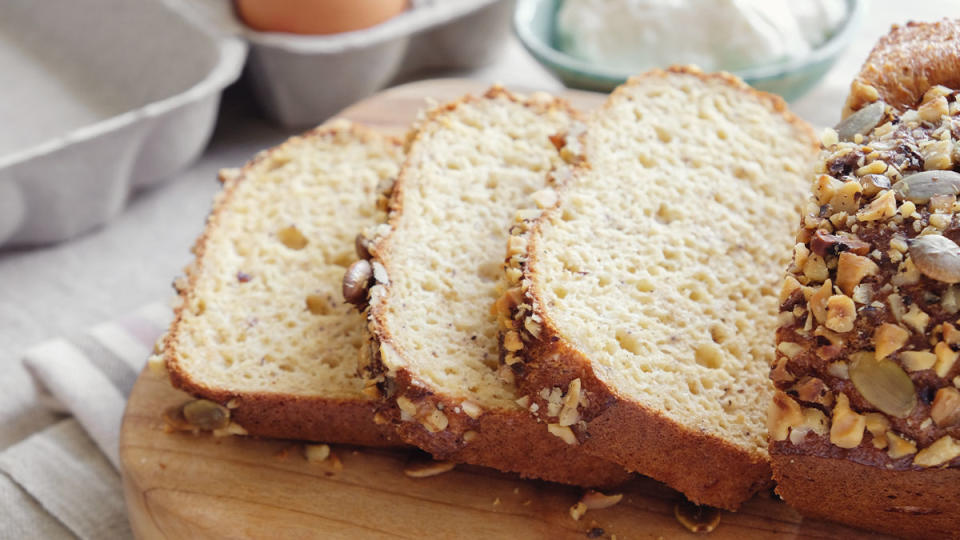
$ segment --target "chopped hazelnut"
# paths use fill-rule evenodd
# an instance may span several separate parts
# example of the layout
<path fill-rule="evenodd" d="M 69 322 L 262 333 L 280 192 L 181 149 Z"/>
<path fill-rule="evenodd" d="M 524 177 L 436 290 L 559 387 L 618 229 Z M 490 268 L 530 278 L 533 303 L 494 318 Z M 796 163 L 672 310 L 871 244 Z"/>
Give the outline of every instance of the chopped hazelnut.
<path fill-rule="evenodd" d="M 304 453 L 305 457 L 308 462 L 321 462 L 327 460 L 331 453 L 330 445 L 324 444 L 306 444 L 304 447 Z"/>
<path fill-rule="evenodd" d="M 815 254 L 811 254 L 807 258 L 803 266 L 803 274 L 810 280 L 814 282 L 821 282 L 828 279 L 829 275 L 829 271 L 823 258 Z"/>
<path fill-rule="evenodd" d="M 871 434 L 874 447 L 878 449 L 883 449 L 888 446 L 888 442 L 886 435 L 891 425 L 888 419 L 881 413 L 872 412 L 864 414 L 866 421 L 866 428 Z"/>
<path fill-rule="evenodd" d="M 829 234 L 822 230 L 817 229 L 810 241 L 811 248 L 812 252 L 822 257 L 828 255 L 834 255 L 845 252 L 851 252 L 860 255 L 864 255 L 870 252 L 871 245 L 854 236 L 842 233 L 837 235 Z"/>
<path fill-rule="evenodd" d="M 852 299 L 845 295 L 833 295 L 827 301 L 827 312 L 825 324 L 828 328 L 837 332 L 848 332 L 853 329 L 856 318 L 856 308 Z"/>
<path fill-rule="evenodd" d="M 947 428 L 960 424 L 960 391 L 952 387 L 943 387 L 938 390 L 933 401 L 930 413 L 931 417 L 938 427 Z"/>
<path fill-rule="evenodd" d="M 803 422 L 803 416 L 801 407 L 798 403 L 786 394 L 778 390 L 775 393 L 768 409 L 767 420 L 767 426 L 772 440 L 779 441 L 786 439 L 790 428 Z"/>
<path fill-rule="evenodd" d="M 837 284 L 844 293 L 848 295 L 852 295 L 856 286 L 859 285 L 863 278 L 867 276 L 874 275 L 878 272 L 879 268 L 875 262 L 866 257 L 847 252 L 839 254 L 837 272 Z"/>
<path fill-rule="evenodd" d="M 782 342 L 777 345 L 777 350 L 787 356 L 788 358 L 793 359 L 804 351 L 804 347 L 798 343 L 790 342 Z"/>
<path fill-rule="evenodd" d="M 924 333 L 931 317 L 921 310 L 917 304 L 912 304 L 907 312 L 902 317 L 903 322 L 920 334 Z"/>
<path fill-rule="evenodd" d="M 866 422 L 865 417 L 853 411 L 849 406 L 849 400 L 845 394 L 841 393 L 837 397 L 837 403 L 833 410 L 830 437 L 831 443 L 838 447 L 847 449 L 857 447 L 862 440 Z"/>
<path fill-rule="evenodd" d="M 844 185 L 842 181 L 825 174 L 821 174 L 814 183 L 813 189 L 813 193 L 818 205 L 830 204 L 831 200 L 839 189 Z"/>
<path fill-rule="evenodd" d="M 825 414 L 818 409 L 810 407 L 802 409 L 803 421 L 799 424 L 791 428 L 789 438 L 792 444 L 800 444 L 809 432 L 813 432 L 818 435 L 825 435 L 829 432 L 827 428 L 828 422 Z"/>
<path fill-rule="evenodd" d="M 953 351 L 946 343 L 941 341 L 934 348 L 934 352 L 937 358 L 934 368 L 937 375 L 942 378 L 945 378 L 955 363 L 960 353 Z"/>
<path fill-rule="evenodd" d="M 794 247 L 794 265 L 798 268 L 803 268 L 809 256 L 810 251 L 805 244 L 801 243 L 797 243 Z"/>
<path fill-rule="evenodd" d="M 808 300 L 809 308 L 818 322 L 824 323 L 827 318 L 827 305 L 828 299 L 832 294 L 832 283 L 830 279 L 826 279 L 821 287 L 812 294 Z"/>
<path fill-rule="evenodd" d="M 577 440 L 571 428 L 567 426 L 561 426 L 558 424 L 548 424 L 547 427 L 549 433 L 561 439 L 566 443 L 570 445 L 574 445 L 577 444 Z"/>
<path fill-rule="evenodd" d="M 960 331 L 953 324 L 949 323 L 944 323 L 942 326 L 943 339 L 948 345 L 953 346 L 960 344 Z"/>
<path fill-rule="evenodd" d="M 921 105 L 917 110 L 917 114 L 920 119 L 925 122 L 938 122 L 942 116 L 949 114 L 949 104 L 945 96 L 939 96 Z"/>
<path fill-rule="evenodd" d="M 856 215 L 859 221 L 874 221 L 888 218 L 893 216 L 897 210 L 894 191 L 890 190 L 884 190 L 866 206 L 859 210 Z"/>
<path fill-rule="evenodd" d="M 897 351 L 905 345 L 910 335 L 908 331 L 898 325 L 887 323 L 878 326 L 874 332 L 873 337 L 875 348 L 875 356 L 878 361 Z"/>
<path fill-rule="evenodd" d="M 781 357 L 776 361 L 774 366 L 771 370 L 770 377 L 773 382 L 792 382 L 795 378 L 787 369 L 787 358 Z"/>
<path fill-rule="evenodd" d="M 506 351 L 511 352 L 515 352 L 524 348 L 518 332 L 513 330 L 510 330 L 504 334 L 503 341 L 503 346 Z"/>
<path fill-rule="evenodd" d="M 858 211 L 859 206 L 859 202 L 862 190 L 861 184 L 855 180 L 851 180 L 842 184 L 836 191 L 829 203 L 834 211 L 842 211 L 851 214 Z"/>
<path fill-rule="evenodd" d="M 960 455 L 960 444 L 949 435 L 945 435 L 926 448 L 919 451 L 914 458 L 913 464 L 922 467 L 934 467 L 944 464 Z"/>
<path fill-rule="evenodd" d="M 901 362 L 906 370 L 911 372 L 931 369 L 934 365 L 937 359 L 937 355 L 929 351 L 904 351 L 899 354 Z"/>
<path fill-rule="evenodd" d="M 830 363 L 827 367 L 827 373 L 832 376 L 844 380 L 849 380 L 849 366 L 846 362 L 840 361 Z"/>
<path fill-rule="evenodd" d="M 781 305 L 789 299 L 793 292 L 801 288 L 801 284 L 792 276 L 788 275 L 785 279 L 782 286 L 779 299 Z"/>
<path fill-rule="evenodd" d="M 889 448 L 887 454 L 893 459 L 898 459 L 902 457 L 916 453 L 917 449 L 915 443 L 902 437 L 891 431 L 887 431 L 886 436 Z"/>
<path fill-rule="evenodd" d="M 797 398 L 803 402 L 819 404 L 829 408 L 833 403 L 833 394 L 827 385 L 819 378 L 809 376 L 805 376 L 798 381 L 794 386 L 792 390 L 797 392 Z"/>

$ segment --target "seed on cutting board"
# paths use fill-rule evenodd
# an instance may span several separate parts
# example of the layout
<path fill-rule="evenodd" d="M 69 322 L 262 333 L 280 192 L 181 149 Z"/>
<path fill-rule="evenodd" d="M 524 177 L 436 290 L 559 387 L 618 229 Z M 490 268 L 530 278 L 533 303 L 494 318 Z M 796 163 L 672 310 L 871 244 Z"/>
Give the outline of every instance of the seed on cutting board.
<path fill-rule="evenodd" d="M 838 137 L 841 141 L 852 141 L 857 134 L 866 135 L 879 124 L 884 117 L 886 105 L 883 101 L 876 101 L 852 114 L 835 126 Z"/>
<path fill-rule="evenodd" d="M 936 170 L 920 172 L 906 176 L 891 186 L 898 199 L 907 200 L 916 204 L 927 204 L 933 196 L 954 195 L 960 194 L 960 173 L 948 170 Z"/>
<path fill-rule="evenodd" d="M 230 414 L 228 409 L 212 401 L 202 399 L 198 399 L 187 403 L 183 405 L 183 414 L 185 419 L 192 425 L 203 430 L 212 430 L 224 428 L 229 424 Z"/>
<path fill-rule="evenodd" d="M 696 533 L 707 533 L 711 532 L 719 525 L 722 515 L 721 510 L 708 506 L 697 505 L 691 502 L 684 500 L 675 504 L 674 509 L 675 518 L 690 531 Z"/>
<path fill-rule="evenodd" d="M 908 250 L 913 263 L 922 274 L 930 278 L 946 283 L 960 283 L 960 246 L 948 238 L 938 235 L 926 235 L 913 239 L 910 243 Z"/>

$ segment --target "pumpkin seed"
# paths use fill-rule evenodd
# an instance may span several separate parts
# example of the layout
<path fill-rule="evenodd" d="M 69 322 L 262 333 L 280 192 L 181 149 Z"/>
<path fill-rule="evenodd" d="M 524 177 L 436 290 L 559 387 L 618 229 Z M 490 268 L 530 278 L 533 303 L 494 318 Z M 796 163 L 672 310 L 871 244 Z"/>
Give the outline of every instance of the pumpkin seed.
<path fill-rule="evenodd" d="M 224 428 L 229 424 L 230 413 L 228 409 L 212 401 L 203 399 L 199 399 L 187 403 L 183 405 L 183 416 L 191 425 L 203 430 L 212 430 Z"/>
<path fill-rule="evenodd" d="M 933 196 L 942 195 L 948 196 L 960 194 L 960 172 L 935 170 L 921 172 L 906 176 L 891 186 L 899 200 L 908 200 L 916 204 L 927 204 Z"/>
<path fill-rule="evenodd" d="M 866 135 L 878 125 L 884 117 L 886 105 L 883 101 L 878 100 L 855 112 L 839 123 L 834 127 L 840 141 L 852 141 L 857 134 Z"/>
<path fill-rule="evenodd" d="M 903 369 L 894 362 L 888 359 L 876 360 L 874 352 L 859 352 L 850 356 L 851 362 L 849 369 L 850 378 L 858 392 L 872 405 L 882 412 L 898 418 L 905 418 L 912 412 L 917 403 L 915 388 L 913 382 Z"/>
<path fill-rule="evenodd" d="M 938 235 L 925 235 L 911 240 L 909 246 L 909 253 L 916 268 L 927 277 L 946 283 L 960 283 L 960 246 L 948 238 Z"/>

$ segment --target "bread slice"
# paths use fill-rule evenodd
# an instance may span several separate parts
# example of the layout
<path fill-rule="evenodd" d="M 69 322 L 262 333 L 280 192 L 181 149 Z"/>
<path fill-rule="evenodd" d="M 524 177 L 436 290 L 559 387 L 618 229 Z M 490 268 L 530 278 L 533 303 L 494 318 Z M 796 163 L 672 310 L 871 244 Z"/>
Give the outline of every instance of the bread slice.
<path fill-rule="evenodd" d="M 773 390 L 766 376 L 773 353 L 771 334 L 776 325 L 776 290 L 792 237 L 791 224 L 808 185 L 807 166 L 817 150 L 810 128 L 790 113 L 781 99 L 755 91 L 727 74 L 706 75 L 692 68 L 675 68 L 637 76 L 616 90 L 588 123 L 583 139 L 584 159 L 560 194 L 560 203 L 535 220 L 520 220 L 510 241 L 507 273 L 512 286 L 497 306 L 507 330 L 503 338 L 505 364 L 515 369 L 519 385 L 544 427 L 594 454 L 664 482 L 698 503 L 733 509 L 770 481 L 764 417 Z"/>
<path fill-rule="evenodd" d="M 616 484 L 629 477 L 623 468 L 586 454 L 550 434 L 529 415 L 514 386 L 498 377 L 497 322 L 490 309 L 496 297 L 507 230 L 517 209 L 531 203 L 531 197 L 547 196 L 547 174 L 561 159 L 549 136 L 567 128 L 576 115 L 564 102 L 540 94 L 525 100 L 495 86 L 483 98 L 467 97 L 434 109 L 420 123 L 408 142 L 408 156 L 391 194 L 389 223 L 378 232 L 371 248 L 374 284 L 369 293 L 369 325 L 374 340 L 369 361 L 361 366 L 362 373 L 385 398 L 384 418 L 395 424 L 401 437 L 439 458 L 480 465 L 551 481 L 594 486 Z"/>
<path fill-rule="evenodd" d="M 172 384 L 190 393 L 229 407 L 231 419 L 252 435 L 368 445 L 400 444 L 390 427 L 373 423 L 374 402 L 362 393 L 363 383 L 356 375 L 356 358 L 366 335 L 364 318 L 342 300 L 340 288 L 344 268 L 354 260 L 355 232 L 382 219 L 374 209 L 379 184 L 395 177 L 403 154 L 401 142 L 339 120 L 260 153 L 242 169 L 221 171 L 223 190 L 217 197 L 203 234 L 194 247 L 196 258 L 176 285 L 182 302 L 164 342 L 163 356 Z"/>
<path fill-rule="evenodd" d="M 957 87 L 919 86 L 918 71 L 926 81 L 960 81 L 960 72 L 944 73 L 937 66 L 960 66 L 960 54 L 954 41 L 953 57 L 935 57 L 928 66 L 909 60 L 902 71 L 897 63 L 886 65 L 885 84 L 893 89 L 900 74 L 904 95 L 883 90 L 873 95 L 902 100 L 894 105 L 876 101 L 866 104 L 825 136 L 812 195 L 804 211 L 793 259 L 782 289 L 777 361 L 770 375 L 778 390 L 770 412 L 771 458 L 778 493 L 802 513 L 911 538 L 960 538 L 960 352 L 960 222 L 957 195 L 960 191 L 960 161 L 955 150 L 960 117 Z M 904 34 L 926 36 L 935 44 L 940 31 L 956 36 L 954 24 L 932 23 L 896 28 L 879 43 L 893 52 L 887 57 L 905 59 L 919 46 L 912 37 L 896 49 Z M 858 81 L 876 75 L 868 63 Z"/>

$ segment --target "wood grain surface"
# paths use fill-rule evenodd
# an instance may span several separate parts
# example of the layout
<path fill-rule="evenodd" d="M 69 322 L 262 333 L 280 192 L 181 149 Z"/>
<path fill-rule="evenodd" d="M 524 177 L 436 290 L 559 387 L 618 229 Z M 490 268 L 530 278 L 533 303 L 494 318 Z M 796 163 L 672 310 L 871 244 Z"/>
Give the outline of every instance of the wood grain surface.
<path fill-rule="evenodd" d="M 526 480 L 468 465 L 431 478 L 410 478 L 402 472 L 408 460 L 423 458 L 412 451 L 368 449 L 334 446 L 337 461 L 307 462 L 300 442 L 164 432 L 161 411 L 188 398 L 163 379 L 144 371 L 136 383 L 126 408 L 120 441 L 123 482 L 132 529 L 138 538 L 520 538 L 581 539 L 591 537 L 626 539 L 703 537 L 687 531 L 674 517 L 674 504 L 683 497 L 661 484 L 641 477 L 624 487 L 622 503 L 607 509 L 590 511 L 577 521 L 568 513 L 582 493 L 576 488 Z M 804 538 L 877 538 L 871 534 L 824 522 L 809 521 L 765 491 L 748 502 L 739 513 L 725 513 L 718 528 L 708 536 L 714 539 Z M 345 110 L 341 116 L 401 135 L 428 97 L 441 101 L 484 90 L 485 84 L 461 80 L 436 80 L 409 84 L 383 92 Z M 569 92 L 564 95 L 583 110 L 603 102 L 604 96 L 582 92 Z"/>

